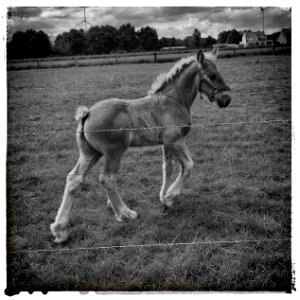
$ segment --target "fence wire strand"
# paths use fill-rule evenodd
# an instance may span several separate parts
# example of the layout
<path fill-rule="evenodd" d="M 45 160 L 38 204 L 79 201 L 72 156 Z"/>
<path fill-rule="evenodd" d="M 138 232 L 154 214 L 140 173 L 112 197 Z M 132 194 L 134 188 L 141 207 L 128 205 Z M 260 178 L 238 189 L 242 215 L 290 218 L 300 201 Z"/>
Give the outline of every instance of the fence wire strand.
<path fill-rule="evenodd" d="M 289 123 L 292 121 L 289 119 L 273 119 L 269 120 L 250 121 L 230 122 L 222 122 L 203 124 L 199 123 L 193 124 L 172 125 L 168 126 L 156 126 L 150 127 L 128 128 L 106 129 L 93 130 L 89 131 L 83 131 L 86 132 L 111 132 L 130 131 L 134 131 L 153 130 L 160 129 L 183 128 L 190 128 L 209 127 L 226 126 L 249 125 L 260 125 L 274 123 Z M 40 133 L 31 132 L 31 133 L 9 134 L 6 136 L 11 137 L 28 136 L 35 135 L 39 135 Z M 62 132 L 64 131 L 60 130 L 55 130 L 57 131 L 52 131 L 44 132 L 44 134 L 42 135 L 49 134 L 53 134 L 55 137 L 59 131 Z"/>
<path fill-rule="evenodd" d="M 196 245 L 194 246 L 205 245 L 227 244 L 248 243 L 274 242 L 280 242 L 289 241 L 292 239 L 288 238 L 276 239 L 266 238 L 268 239 L 254 239 L 232 240 L 210 240 L 200 241 L 188 242 L 166 243 L 142 244 L 117 245 L 106 246 L 90 247 L 67 248 L 51 249 L 31 249 L 27 250 L 9 251 L 8 253 L 12 254 L 25 253 L 30 253 L 51 252 L 61 252 L 89 250 L 121 249 L 128 248 L 139 248 L 162 247 L 183 246 Z"/>
<path fill-rule="evenodd" d="M 9 251 L 10 254 L 27 253 L 55 252 L 81 251 L 113 249 L 139 248 L 162 247 L 186 246 L 193 245 L 197 246 L 202 245 L 215 245 L 245 243 L 277 242 L 282 242 L 292 240 L 289 238 L 277 239 L 272 239 L 254 239 L 232 240 L 217 240 L 185 242 L 171 243 L 138 244 L 104 246 L 94 247 L 63 248 L 57 249 L 31 249 L 25 250 Z M 131 128 L 108 129 L 104 129 L 92 131 L 88 132 L 104 132 L 127 131 L 132 131 L 164 129 L 173 128 L 182 128 L 186 127 L 193 128 L 205 127 L 224 126 L 251 125 L 260 125 L 274 123 L 291 123 L 291 119 L 274 119 L 270 120 L 251 121 L 229 122 L 222 122 L 216 123 L 184 125 L 164 126 L 151 127 Z M 8 135 L 8 137 L 19 136 L 25 136 L 37 134 L 38 133 L 24 133 L 26 134 L 12 135 Z M 87 174 L 71 174 L 74 175 L 99 175 L 103 173 L 89 173 Z M 121 174 L 128 174 L 131 172 L 118 172 Z M 54 131 L 54 136 L 56 136 L 59 130 Z M 43 134 L 53 133 L 53 131 L 50 131 Z M 52 175 L 52 177 L 57 177 L 58 175 Z M 19 123 L 23 124 L 26 122 L 21 122 Z M 59 175 L 61 176 L 65 176 L 67 175 Z"/>

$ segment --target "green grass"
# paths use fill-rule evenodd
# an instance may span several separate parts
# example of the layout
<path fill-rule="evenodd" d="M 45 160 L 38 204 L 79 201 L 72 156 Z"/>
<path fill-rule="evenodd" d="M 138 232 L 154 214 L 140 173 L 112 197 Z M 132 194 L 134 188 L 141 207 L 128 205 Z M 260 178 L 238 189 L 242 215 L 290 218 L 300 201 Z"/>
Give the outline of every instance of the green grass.
<path fill-rule="evenodd" d="M 100 188 L 96 175 L 88 175 L 85 191 L 78 191 L 71 221 L 69 241 L 62 245 L 54 245 L 49 228 L 54 219 L 62 197 L 66 174 L 72 169 L 78 158 L 78 151 L 75 139 L 76 124 L 72 117 L 78 105 L 90 106 L 97 101 L 111 97 L 134 98 L 144 96 L 157 75 L 170 69 L 173 64 L 122 65 L 45 70 L 8 71 L 8 133 L 7 166 L 8 250 L 55 249 L 161 243 L 203 241 L 263 239 L 285 239 L 291 236 L 291 123 L 283 123 L 206 127 L 194 127 L 186 139 L 196 165 L 186 192 L 176 200 L 173 208 L 167 213 L 163 213 L 158 197 L 161 181 L 161 150 L 153 148 L 128 151 L 124 158 L 118 183 L 125 202 L 140 214 L 140 219 L 122 224 L 116 222 L 112 212 L 106 208 L 105 194 Z M 290 241 L 270 241 L 269 242 L 190 245 L 186 246 L 140 248 L 124 248 L 54 252 L 8 253 L 8 291 L 15 292 L 22 290 L 131 290 L 264 291 L 291 291 L 291 256 Z M 225 122 L 253 121 L 291 118 L 291 56 L 258 56 L 219 60 L 218 66 L 232 92 L 232 105 L 225 109 L 219 109 L 205 99 L 196 99 L 192 111 L 193 123 L 203 124 Z M 101 160 L 90 172 L 95 173 L 101 172 Z"/>

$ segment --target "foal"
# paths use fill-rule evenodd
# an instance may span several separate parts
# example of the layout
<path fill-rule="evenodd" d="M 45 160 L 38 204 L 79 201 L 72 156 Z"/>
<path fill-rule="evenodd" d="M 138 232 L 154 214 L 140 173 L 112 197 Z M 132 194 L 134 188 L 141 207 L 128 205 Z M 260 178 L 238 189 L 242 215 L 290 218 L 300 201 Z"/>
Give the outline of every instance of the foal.
<path fill-rule="evenodd" d="M 184 138 L 189 132 L 191 124 L 190 110 L 194 100 L 199 92 L 205 94 L 211 102 L 216 102 L 219 107 L 227 107 L 231 101 L 230 89 L 225 83 L 214 62 L 216 59 L 218 50 L 214 48 L 212 52 L 204 54 L 200 49 L 195 56 L 180 60 L 168 73 L 159 76 L 146 97 L 138 99 L 127 100 L 115 98 L 101 101 L 97 103 L 89 109 L 85 107 L 78 108 L 75 118 L 79 121 L 76 135 L 79 151 L 79 159 L 73 170 L 68 174 L 63 199 L 54 223 L 50 227 L 57 243 L 67 240 L 68 236 L 67 229 L 74 200 L 74 192 L 83 182 L 86 175 L 93 165 L 103 156 L 105 160 L 103 174 L 100 175 L 99 180 L 108 197 L 108 205 L 112 207 L 117 221 L 121 222 L 127 219 L 137 219 L 137 213 L 126 206 L 117 189 L 116 176 L 119 170 L 121 159 L 125 151 L 130 147 L 162 145 L 163 155 L 163 181 L 159 196 L 162 203 L 167 208 L 172 206 L 174 197 L 181 193 L 194 165 L 186 145 Z M 173 169 L 173 159 L 177 159 L 180 163 L 182 168 L 175 181 L 171 183 L 171 176 Z"/>

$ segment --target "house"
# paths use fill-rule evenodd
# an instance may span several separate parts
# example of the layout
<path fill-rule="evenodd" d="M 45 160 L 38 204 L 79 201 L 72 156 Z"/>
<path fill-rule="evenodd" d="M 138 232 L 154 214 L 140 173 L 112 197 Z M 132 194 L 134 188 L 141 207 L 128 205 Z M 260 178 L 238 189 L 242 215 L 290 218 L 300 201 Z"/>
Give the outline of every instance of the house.
<path fill-rule="evenodd" d="M 286 28 L 282 29 L 279 36 L 277 40 L 278 43 L 282 45 L 291 45 L 291 28 Z"/>
<path fill-rule="evenodd" d="M 267 39 L 269 43 L 270 40 L 270 45 L 273 45 L 271 46 L 278 44 L 277 40 L 280 34 L 280 32 L 274 32 L 274 33 L 267 35 Z"/>
<path fill-rule="evenodd" d="M 250 31 L 245 31 L 243 32 L 242 41 L 240 42 L 240 46 L 247 47 L 263 47 L 267 46 L 268 42 L 267 37 L 263 31 L 254 32 Z"/>

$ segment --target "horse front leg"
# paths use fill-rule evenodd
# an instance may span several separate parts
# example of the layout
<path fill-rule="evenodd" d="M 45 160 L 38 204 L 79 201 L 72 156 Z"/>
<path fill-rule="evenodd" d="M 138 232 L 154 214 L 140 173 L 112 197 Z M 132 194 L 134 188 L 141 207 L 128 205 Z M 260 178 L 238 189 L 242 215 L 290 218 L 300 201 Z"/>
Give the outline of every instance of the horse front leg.
<path fill-rule="evenodd" d="M 173 201 L 175 197 L 181 194 L 190 176 L 192 168 L 193 168 L 193 161 L 191 157 L 187 147 L 184 140 L 180 140 L 182 141 L 176 143 L 172 145 L 172 152 L 174 156 L 178 159 L 181 164 L 181 170 L 177 177 L 175 181 L 170 187 L 166 193 L 165 197 L 164 198 L 164 203 L 167 207 L 171 207 L 173 205 Z"/>
<path fill-rule="evenodd" d="M 162 186 L 160 192 L 160 200 L 165 206 L 165 195 L 167 190 L 171 184 L 172 182 L 172 178 L 171 178 L 173 171 L 173 155 L 171 150 L 167 145 L 163 145 L 162 147 L 163 153 L 163 162 L 162 166 L 163 176 L 163 181 Z"/>
<path fill-rule="evenodd" d="M 122 222 L 128 219 L 136 219 L 138 216 L 136 212 L 128 208 L 126 204 L 123 201 L 117 189 L 117 184 L 116 175 L 119 170 L 120 166 L 121 153 L 116 154 L 110 153 L 105 155 L 105 165 L 103 174 L 101 174 L 99 178 L 100 184 L 103 188 L 107 194 L 108 200 L 107 204 L 112 207 L 117 221 Z"/>

